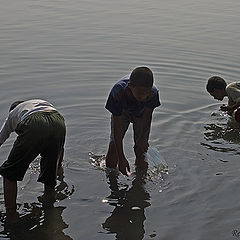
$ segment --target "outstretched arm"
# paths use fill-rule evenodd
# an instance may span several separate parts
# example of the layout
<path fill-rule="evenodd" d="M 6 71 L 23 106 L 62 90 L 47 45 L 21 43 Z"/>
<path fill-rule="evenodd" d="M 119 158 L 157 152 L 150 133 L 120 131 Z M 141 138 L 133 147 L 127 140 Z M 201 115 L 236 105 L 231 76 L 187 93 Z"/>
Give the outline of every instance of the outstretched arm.
<path fill-rule="evenodd" d="M 122 124 L 122 115 L 120 116 L 113 116 L 113 124 L 114 134 L 113 132 L 114 137 L 114 141 L 117 154 L 118 158 L 118 164 L 119 170 L 122 174 L 127 175 L 127 171 L 130 172 L 130 167 L 128 161 L 125 156 L 123 150 L 123 143 Z"/>
<path fill-rule="evenodd" d="M 136 142 L 135 147 L 134 145 L 135 152 L 137 156 L 141 155 L 145 152 L 147 152 L 149 146 L 147 137 L 146 137 L 149 130 L 150 130 L 152 118 L 153 109 L 147 108 L 146 107 L 143 114 L 143 118 L 142 127 L 141 133 L 139 137 Z"/>
<path fill-rule="evenodd" d="M 0 146 L 7 140 L 12 132 L 14 132 L 18 123 L 18 119 L 12 115 L 14 114 L 12 113 L 11 112 L 3 124 L 0 131 Z"/>
<path fill-rule="evenodd" d="M 222 111 L 229 111 L 227 112 L 231 113 L 236 109 L 239 107 L 240 107 L 240 102 L 236 102 L 238 103 L 234 103 L 233 105 L 222 106 L 220 107 Z"/>

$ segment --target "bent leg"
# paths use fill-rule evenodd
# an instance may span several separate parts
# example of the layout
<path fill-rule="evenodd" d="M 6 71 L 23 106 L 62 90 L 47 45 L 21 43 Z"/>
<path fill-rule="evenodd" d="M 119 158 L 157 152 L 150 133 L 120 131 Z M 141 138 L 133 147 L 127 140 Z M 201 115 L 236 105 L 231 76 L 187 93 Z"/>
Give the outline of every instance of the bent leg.
<path fill-rule="evenodd" d="M 59 148 L 57 145 L 53 144 L 51 144 L 48 149 L 41 153 L 40 170 L 40 174 L 38 180 L 38 182 L 42 182 L 44 184 L 45 188 L 45 189 L 48 193 L 48 190 L 54 189 L 54 188 L 56 184 L 57 174 L 59 159 L 60 152 L 59 151 L 58 152 Z"/>
<path fill-rule="evenodd" d="M 17 212 L 16 200 L 17 196 L 17 181 L 13 180 L 10 180 L 6 178 L 3 178 L 4 193 L 4 197 L 6 212 L 6 216 L 5 223 L 8 224 L 13 224 L 17 222 L 19 218 L 19 214 Z"/>
<path fill-rule="evenodd" d="M 59 154 L 58 161 L 58 170 L 63 168 L 62 161 L 63 163 L 64 149 L 63 147 Z"/>
<path fill-rule="evenodd" d="M 42 145 L 40 167 L 40 173 L 38 181 L 43 183 L 46 191 L 50 189 L 55 187 L 56 183 L 57 175 L 57 169 L 61 169 L 62 165 L 64 149 L 65 140 L 66 132 L 66 128 L 63 117 L 57 112 L 53 112 L 51 113 L 45 113 L 43 117 L 44 117 L 45 121 L 49 123 L 45 130 L 44 144 Z"/>
<path fill-rule="evenodd" d="M 16 206 L 17 188 L 17 181 L 13 180 L 10 180 L 6 178 L 3 178 L 4 191 L 4 195 L 5 205 L 7 211 L 16 211 Z"/>
<path fill-rule="evenodd" d="M 26 132 L 24 134 L 20 134 L 15 141 L 12 149 L 9 155 L 7 160 L 4 162 L 0 168 L 0 173 L 3 177 L 4 193 L 5 204 L 7 212 L 16 212 L 16 208 L 17 186 L 17 182 L 22 180 L 27 170 L 29 165 L 35 158 L 38 154 L 38 149 L 33 147 L 34 143 Z"/>

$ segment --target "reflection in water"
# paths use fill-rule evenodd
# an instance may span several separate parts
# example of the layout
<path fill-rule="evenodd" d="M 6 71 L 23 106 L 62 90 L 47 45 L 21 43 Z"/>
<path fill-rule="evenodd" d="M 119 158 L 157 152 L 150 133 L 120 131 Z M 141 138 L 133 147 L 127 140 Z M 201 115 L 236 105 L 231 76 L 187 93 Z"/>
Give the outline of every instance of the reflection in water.
<path fill-rule="evenodd" d="M 19 240 L 23 239 L 26 240 L 39 239 L 50 240 L 54 239 L 71 240 L 72 238 L 66 235 L 63 231 L 65 229 L 69 226 L 63 221 L 62 216 L 63 211 L 66 207 L 59 206 L 54 208 L 54 203 L 69 197 L 74 192 L 74 188 L 69 189 L 68 185 L 64 180 L 63 172 L 60 172 L 57 180 L 61 182 L 59 184 L 56 188 L 55 196 L 47 196 L 43 195 L 38 197 L 39 203 L 24 204 L 17 207 L 21 212 L 19 218 L 17 222 L 10 225 L 5 222 L 6 217 L 4 213 L 0 213 L 1 215 L 0 222 L 1 220 L 4 230 L 0 233 L 0 237 L 7 238 L 13 240 Z"/>
<path fill-rule="evenodd" d="M 215 114 L 211 116 L 216 116 L 216 120 L 215 118 L 212 123 L 206 124 L 204 127 L 205 131 L 204 132 L 205 140 L 207 140 L 207 143 L 201 142 L 201 144 L 209 149 L 216 151 L 225 152 L 233 152 L 236 154 L 240 154 L 237 150 L 238 147 L 233 144 L 239 144 L 240 142 L 240 133 L 239 135 L 240 128 L 240 124 L 236 122 L 230 117 L 225 118 L 227 117 L 226 116 L 223 118 L 222 114 L 213 113 Z"/>
<path fill-rule="evenodd" d="M 145 190 L 144 186 L 146 179 L 146 171 L 141 171 L 137 171 L 134 179 L 130 188 L 126 185 L 122 186 L 118 183 L 117 177 L 115 173 L 110 173 L 108 177 L 109 179 L 109 186 L 111 191 L 111 195 L 107 198 L 110 205 L 115 206 L 115 208 L 110 216 L 106 220 L 103 224 L 103 228 L 107 230 L 111 233 L 116 233 L 116 239 L 120 240 L 127 239 L 135 240 L 140 240 L 144 238 L 144 222 L 146 218 L 144 213 L 144 209 L 150 205 L 149 201 L 150 197 L 149 193 Z"/>
<path fill-rule="evenodd" d="M 13 225 L 9 225 L 5 224 L 4 227 L 4 231 L 1 232 L 1 236 L 4 236 L 4 238 L 8 238 L 12 240 L 16 240 L 25 239 L 23 240 L 42 239 L 46 240 L 55 239 L 61 239 L 68 240 L 73 239 L 68 236 L 64 234 L 63 230 L 69 226 L 62 220 L 62 212 L 67 207 L 42 207 L 32 204 L 26 208 L 29 208 L 24 210 L 31 212 L 21 217 L 17 223 Z"/>

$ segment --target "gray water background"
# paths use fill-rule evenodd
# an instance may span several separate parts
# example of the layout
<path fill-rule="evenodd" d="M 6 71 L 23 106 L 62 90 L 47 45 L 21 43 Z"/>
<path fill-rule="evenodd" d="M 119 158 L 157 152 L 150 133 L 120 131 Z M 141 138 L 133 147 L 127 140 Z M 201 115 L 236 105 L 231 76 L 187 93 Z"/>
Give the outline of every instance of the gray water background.
<path fill-rule="evenodd" d="M 0 183 L 1 239 L 39 239 L 110 240 L 161 239 L 176 240 L 235 239 L 240 228 L 239 210 L 240 187 L 239 129 L 229 118 L 218 110 L 222 103 L 213 100 L 205 91 L 206 80 L 213 75 L 220 75 L 228 82 L 239 81 L 240 2 L 236 0 L 203 0 L 199 1 L 185 0 L 155 0 L 143 1 L 131 0 L 113 1 L 107 0 L 97 1 L 55 0 L 51 1 L 15 0 L 2 0 L 0 11 L 0 121 L 3 122 L 7 115 L 9 104 L 18 99 L 42 98 L 52 102 L 65 117 L 67 126 L 67 135 L 64 162 L 65 169 L 62 178 L 58 180 L 59 199 L 54 203 L 54 207 L 45 208 L 39 199 L 42 194 L 42 185 L 36 182 L 38 174 L 38 161 L 33 163 L 23 181 L 19 183 L 18 204 L 21 223 L 13 229 L 8 229 L 4 224 L 4 207 L 2 182 Z M 155 110 L 152 125 L 150 144 L 162 154 L 169 166 L 169 174 L 163 176 L 163 181 L 119 176 L 119 196 L 111 196 L 112 191 L 105 173 L 90 163 L 88 153 L 105 154 L 108 145 L 110 116 L 104 107 L 108 93 L 115 82 L 134 68 L 145 64 L 154 71 L 155 83 L 160 90 L 161 106 Z M 134 155 L 132 149 L 132 137 L 130 129 L 125 139 L 125 152 L 131 163 L 131 167 L 134 172 Z M 16 135 L 12 134 L 11 138 L 1 147 L 0 164 L 6 159 Z"/>

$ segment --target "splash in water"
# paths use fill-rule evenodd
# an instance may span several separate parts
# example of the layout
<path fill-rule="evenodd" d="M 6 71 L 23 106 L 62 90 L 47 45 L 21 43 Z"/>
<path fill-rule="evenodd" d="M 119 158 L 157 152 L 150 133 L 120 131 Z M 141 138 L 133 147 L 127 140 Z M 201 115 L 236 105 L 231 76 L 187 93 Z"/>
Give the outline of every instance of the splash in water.
<path fill-rule="evenodd" d="M 150 181 L 163 180 L 163 178 L 162 174 L 168 174 L 168 166 L 166 162 L 159 152 L 156 149 L 149 147 L 148 151 L 145 155 L 145 158 L 149 165 L 146 176 Z M 119 173 L 117 169 L 111 169 L 107 168 L 105 163 L 106 157 L 105 155 L 96 155 L 92 152 L 89 152 L 89 159 L 91 164 L 95 167 L 103 171 L 106 171 L 107 174 L 110 173 L 114 172 L 117 176 Z"/>

